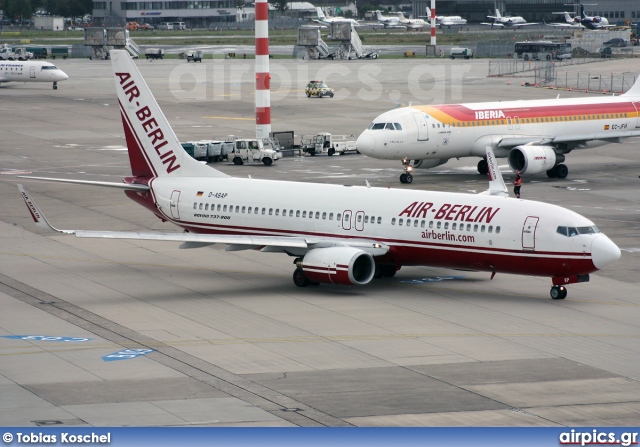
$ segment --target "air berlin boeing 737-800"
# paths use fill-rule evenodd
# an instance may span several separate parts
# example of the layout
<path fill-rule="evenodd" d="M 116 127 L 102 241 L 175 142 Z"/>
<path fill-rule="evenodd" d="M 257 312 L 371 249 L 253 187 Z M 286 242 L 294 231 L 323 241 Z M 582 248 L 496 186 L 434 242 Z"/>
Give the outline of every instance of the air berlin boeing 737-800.
<path fill-rule="evenodd" d="M 80 237 L 176 241 L 184 248 L 195 248 L 215 244 L 227 244 L 227 250 L 250 250 L 286 254 L 295 258 L 294 283 L 299 286 L 321 283 L 365 285 L 376 276 L 392 276 L 404 265 L 427 265 L 459 269 L 551 277 L 551 297 L 558 300 L 566 296 L 566 284 L 587 281 L 591 273 L 617 260 L 621 256 L 619 248 L 588 219 L 576 213 L 554 205 L 506 197 L 506 189 L 489 150 L 491 180 L 487 194 L 478 195 L 292 182 L 234 178 L 196 161 L 186 154 L 134 63 L 125 51 L 113 50 L 111 54 L 116 87 L 132 171 L 121 183 L 78 181 L 71 182 L 121 188 L 128 197 L 148 209 L 159 218 L 183 228 L 186 232 L 134 232 L 55 230 Z M 41 226 L 54 230 L 24 188 L 20 186 L 21 193 L 35 221 Z"/>

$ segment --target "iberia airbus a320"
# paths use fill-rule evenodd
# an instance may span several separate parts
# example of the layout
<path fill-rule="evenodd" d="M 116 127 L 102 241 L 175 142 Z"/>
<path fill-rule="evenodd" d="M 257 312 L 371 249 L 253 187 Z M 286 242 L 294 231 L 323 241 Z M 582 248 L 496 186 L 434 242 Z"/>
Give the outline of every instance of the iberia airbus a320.
<path fill-rule="evenodd" d="M 507 157 L 512 170 L 532 174 L 545 172 L 549 178 L 566 178 L 568 169 L 564 162 L 565 156 L 574 150 L 592 148 L 612 143 L 618 143 L 621 139 L 640 136 L 640 78 L 632 87 L 625 95 L 559 99 L 502 101 L 476 103 L 412 106 L 391 110 L 377 117 L 357 140 L 357 151 L 374 158 L 402 161 L 405 171 L 400 177 L 401 183 L 411 183 L 413 179 L 411 172 L 413 168 L 432 168 L 446 163 L 450 158 L 471 157 L 482 157 L 478 164 L 478 172 L 486 174 L 485 148 L 490 145 L 496 157 Z"/>
<path fill-rule="evenodd" d="M 364 285 L 381 276 L 393 276 L 402 266 L 425 265 L 459 269 L 551 277 L 551 298 L 562 299 L 567 295 L 565 284 L 588 281 L 590 274 L 618 260 L 620 249 L 588 219 L 572 211 L 550 204 L 509 198 L 491 151 L 487 150 L 491 178 L 489 191 L 480 195 L 262 180 L 231 177 L 196 161 L 186 154 L 134 63 L 125 51 L 113 50 L 111 55 L 116 87 L 132 171 L 121 183 L 78 181 L 71 182 L 121 188 L 130 199 L 145 207 L 159 218 L 182 228 L 185 232 L 133 232 L 58 230 L 52 227 L 24 188 L 19 186 L 21 193 L 35 221 L 41 226 L 78 237 L 173 241 L 182 243 L 181 248 L 193 248 L 225 243 L 228 250 L 250 250 L 284 254 L 295 258 L 294 284 L 300 286 L 322 283 L 327 284 Z"/>

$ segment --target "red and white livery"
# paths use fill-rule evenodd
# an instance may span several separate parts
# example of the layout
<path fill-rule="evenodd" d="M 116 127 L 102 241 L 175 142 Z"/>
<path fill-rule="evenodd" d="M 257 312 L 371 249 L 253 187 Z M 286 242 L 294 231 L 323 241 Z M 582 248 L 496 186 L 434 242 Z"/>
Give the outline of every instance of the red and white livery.
<path fill-rule="evenodd" d="M 392 276 L 404 265 L 426 265 L 468 270 L 543 276 L 552 278 L 551 296 L 558 300 L 566 296 L 565 284 L 588 281 L 589 274 L 616 261 L 621 256 L 618 247 L 587 218 L 558 206 L 506 197 L 506 189 L 489 148 L 487 155 L 492 168 L 489 190 L 480 195 L 289 182 L 230 177 L 193 159 L 183 151 L 174 133 L 132 60 L 125 51 L 113 50 L 111 54 L 118 97 L 133 174 L 121 183 L 78 181 L 71 182 L 121 188 L 128 197 L 148 209 L 160 219 L 181 227 L 186 232 L 134 232 L 55 230 L 80 237 L 175 241 L 182 243 L 181 248 L 195 248 L 215 244 L 227 244 L 227 250 L 250 250 L 286 254 L 295 258 L 294 283 L 299 286 L 321 283 L 363 285 L 380 276 Z M 20 185 L 21 193 L 34 219 L 39 225 L 53 229 L 25 189 Z"/>

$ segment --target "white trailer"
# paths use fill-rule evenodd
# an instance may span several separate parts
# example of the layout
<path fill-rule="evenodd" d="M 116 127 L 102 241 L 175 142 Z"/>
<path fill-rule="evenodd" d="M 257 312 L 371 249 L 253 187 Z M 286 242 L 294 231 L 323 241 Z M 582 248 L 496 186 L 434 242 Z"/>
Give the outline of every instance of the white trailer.
<path fill-rule="evenodd" d="M 34 29 L 40 30 L 64 31 L 64 17 L 57 17 L 43 16 L 41 17 L 34 17 Z"/>
<path fill-rule="evenodd" d="M 348 152 L 358 152 L 356 146 L 356 139 L 354 135 L 333 135 L 327 132 L 322 132 L 315 135 L 302 135 L 300 146 L 302 150 L 312 156 L 319 154 L 325 154 L 332 157 L 335 154 L 343 155 Z"/>
<path fill-rule="evenodd" d="M 232 152 L 229 156 L 235 165 L 241 165 L 245 162 L 262 162 L 265 166 L 269 166 L 283 156 L 280 152 L 270 149 L 265 148 L 263 143 L 261 140 L 249 139 L 236 139 L 233 143 L 234 147 Z"/>

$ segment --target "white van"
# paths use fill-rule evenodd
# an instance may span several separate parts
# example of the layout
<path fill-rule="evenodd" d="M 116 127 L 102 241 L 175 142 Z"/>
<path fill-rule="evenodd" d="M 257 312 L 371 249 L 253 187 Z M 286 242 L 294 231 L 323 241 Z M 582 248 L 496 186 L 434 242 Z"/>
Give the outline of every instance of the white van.
<path fill-rule="evenodd" d="M 473 49 L 467 48 L 451 48 L 450 53 L 450 57 L 451 59 L 462 58 L 467 59 L 472 58 L 474 53 Z"/>
<path fill-rule="evenodd" d="M 158 27 L 159 30 L 173 30 L 174 28 L 174 26 L 172 22 L 162 22 Z"/>
<path fill-rule="evenodd" d="M 185 22 L 173 22 L 172 25 L 173 25 L 173 29 L 178 30 L 187 30 Z"/>

